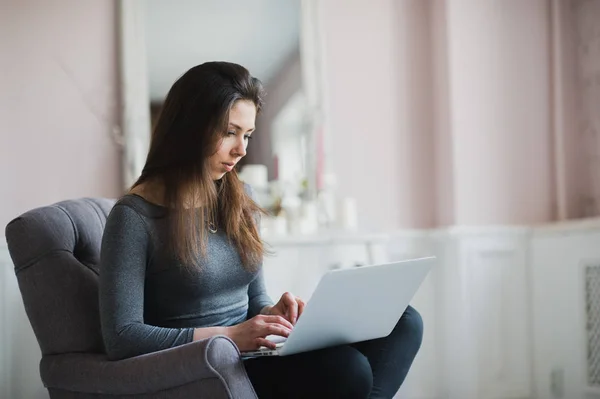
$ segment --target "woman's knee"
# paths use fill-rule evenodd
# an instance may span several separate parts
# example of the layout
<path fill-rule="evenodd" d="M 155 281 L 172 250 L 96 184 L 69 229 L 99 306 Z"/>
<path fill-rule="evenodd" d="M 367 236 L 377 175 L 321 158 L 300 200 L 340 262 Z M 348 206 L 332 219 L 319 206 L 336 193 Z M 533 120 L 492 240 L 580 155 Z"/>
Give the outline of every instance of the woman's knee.
<path fill-rule="evenodd" d="M 404 313 L 398 322 L 394 330 L 395 333 L 401 335 L 404 339 L 408 339 L 416 345 L 420 346 L 422 341 L 424 328 L 423 320 L 419 312 L 411 306 L 408 306 Z"/>

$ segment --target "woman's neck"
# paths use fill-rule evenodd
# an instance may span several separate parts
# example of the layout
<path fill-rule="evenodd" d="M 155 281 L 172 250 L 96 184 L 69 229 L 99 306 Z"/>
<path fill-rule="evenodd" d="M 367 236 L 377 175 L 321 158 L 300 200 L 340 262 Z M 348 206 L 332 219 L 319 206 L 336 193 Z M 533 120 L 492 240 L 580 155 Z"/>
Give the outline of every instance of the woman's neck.
<path fill-rule="evenodd" d="M 147 201 L 154 204 L 161 206 L 166 206 L 164 199 L 165 198 L 164 193 L 165 189 L 163 183 L 153 182 L 144 182 L 132 188 L 128 193 L 139 196 L 143 198 Z M 201 208 L 201 201 L 197 199 L 190 198 L 189 201 L 184 201 L 184 209 Z"/>
<path fill-rule="evenodd" d="M 148 183 L 142 183 L 132 188 L 128 193 L 139 196 L 143 198 L 147 201 L 154 204 L 161 206 L 165 206 L 164 199 L 164 187 L 162 184 L 154 183 L 146 182 Z"/>

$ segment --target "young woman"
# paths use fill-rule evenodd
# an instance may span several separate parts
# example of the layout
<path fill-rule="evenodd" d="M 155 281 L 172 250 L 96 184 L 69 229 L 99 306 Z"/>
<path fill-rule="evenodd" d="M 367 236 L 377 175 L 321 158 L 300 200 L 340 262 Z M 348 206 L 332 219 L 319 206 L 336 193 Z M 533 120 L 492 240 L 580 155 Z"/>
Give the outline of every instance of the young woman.
<path fill-rule="evenodd" d="M 242 66 L 224 62 L 209 62 L 192 68 L 176 81 L 167 96 L 153 133 L 148 156 L 141 175 L 130 191 L 119 200 L 108 217 L 102 244 L 100 276 L 100 308 L 102 331 L 108 356 L 112 359 L 121 359 L 161 350 L 217 335 L 229 336 L 241 351 L 255 349 L 261 346 L 275 347 L 265 336 L 272 335 L 288 336 L 305 305 L 302 300 L 286 292 L 275 305 L 266 293 L 261 267 L 264 250 L 258 231 L 258 220 L 261 210 L 252 199 L 251 190 L 238 179 L 234 166 L 244 157 L 255 127 L 255 119 L 263 104 L 264 93 L 261 83 Z M 258 358 L 244 361 L 248 375 L 260 398 L 316 397 L 339 398 L 391 398 L 401 385 L 420 346 L 422 335 L 422 322 L 419 314 L 409 306 L 389 337 L 289 356 Z"/>

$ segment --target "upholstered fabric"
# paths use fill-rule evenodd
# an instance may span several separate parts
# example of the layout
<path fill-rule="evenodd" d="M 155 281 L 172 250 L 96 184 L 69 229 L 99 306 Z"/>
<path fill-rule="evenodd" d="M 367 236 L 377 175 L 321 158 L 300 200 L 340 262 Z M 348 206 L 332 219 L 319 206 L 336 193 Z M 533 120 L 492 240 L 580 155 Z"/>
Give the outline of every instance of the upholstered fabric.
<path fill-rule="evenodd" d="M 115 202 L 109 199 L 80 199 L 66 201 L 29 211 L 10 222 L 6 228 L 6 237 L 26 311 L 43 355 L 40 367 L 41 378 L 53 398 L 257 398 L 248 379 L 236 346 L 227 337 L 215 337 L 166 350 L 119 361 L 109 361 L 104 353 L 100 327 L 98 303 L 98 268 L 101 240 L 107 216 Z"/>

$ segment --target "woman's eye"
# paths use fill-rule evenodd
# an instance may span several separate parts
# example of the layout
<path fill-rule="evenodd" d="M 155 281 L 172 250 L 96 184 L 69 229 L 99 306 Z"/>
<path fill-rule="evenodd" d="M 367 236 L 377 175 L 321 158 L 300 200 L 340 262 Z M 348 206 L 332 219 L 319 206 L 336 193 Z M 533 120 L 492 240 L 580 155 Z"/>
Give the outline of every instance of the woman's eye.
<path fill-rule="evenodd" d="M 226 134 L 231 135 L 236 135 L 236 132 L 234 131 L 230 131 Z"/>
<path fill-rule="evenodd" d="M 251 140 L 252 138 L 252 136 L 250 135 L 245 135 L 245 137 L 247 140 Z"/>

